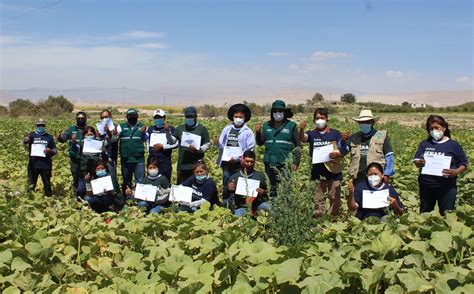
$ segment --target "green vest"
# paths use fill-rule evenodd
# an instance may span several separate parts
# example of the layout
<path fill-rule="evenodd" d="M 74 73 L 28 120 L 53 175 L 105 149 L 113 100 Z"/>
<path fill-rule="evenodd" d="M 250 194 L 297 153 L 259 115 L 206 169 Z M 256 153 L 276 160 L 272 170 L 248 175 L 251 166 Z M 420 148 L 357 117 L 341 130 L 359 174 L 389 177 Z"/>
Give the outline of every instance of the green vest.
<path fill-rule="evenodd" d="M 81 156 L 80 155 L 80 151 L 79 153 L 73 152 L 71 147 L 72 145 L 72 141 L 71 139 L 73 134 L 76 134 L 76 144 L 78 144 L 82 145 L 83 139 L 84 141 L 83 131 L 76 126 L 78 125 L 73 125 L 68 128 L 69 138 L 68 136 L 69 150 L 69 157 L 73 160 L 80 160 Z"/>
<path fill-rule="evenodd" d="M 125 122 L 120 124 L 121 129 L 120 140 L 120 149 L 121 159 L 123 163 L 135 163 L 144 161 L 144 141 L 142 141 L 142 134 L 140 129 L 143 125 L 139 122 L 132 128 Z"/>
<path fill-rule="evenodd" d="M 263 125 L 263 129 L 265 140 L 266 138 L 265 144 L 264 163 L 271 166 L 283 166 L 288 157 L 291 152 L 295 147 L 293 140 L 293 131 L 297 126 L 295 122 L 288 120 L 279 128 L 274 128 L 267 122 Z"/>

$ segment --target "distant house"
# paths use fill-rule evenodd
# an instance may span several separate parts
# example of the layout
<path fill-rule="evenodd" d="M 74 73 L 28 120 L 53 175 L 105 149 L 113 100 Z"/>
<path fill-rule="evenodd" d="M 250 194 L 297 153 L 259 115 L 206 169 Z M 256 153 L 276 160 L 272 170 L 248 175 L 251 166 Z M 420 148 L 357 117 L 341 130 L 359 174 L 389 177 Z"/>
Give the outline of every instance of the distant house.
<path fill-rule="evenodd" d="M 412 103 L 410 104 L 411 108 L 426 108 L 426 104 L 422 103 Z"/>

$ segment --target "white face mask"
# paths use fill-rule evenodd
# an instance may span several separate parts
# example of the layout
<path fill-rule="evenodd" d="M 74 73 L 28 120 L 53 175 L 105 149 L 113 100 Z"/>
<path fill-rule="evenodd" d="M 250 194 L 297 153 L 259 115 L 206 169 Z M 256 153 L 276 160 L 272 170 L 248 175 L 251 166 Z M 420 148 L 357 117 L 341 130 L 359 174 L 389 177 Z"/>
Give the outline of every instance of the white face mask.
<path fill-rule="evenodd" d="M 326 124 L 326 120 L 322 119 L 317 119 L 316 121 L 315 119 L 315 124 L 318 129 L 322 129 L 325 128 Z"/>
<path fill-rule="evenodd" d="M 438 141 L 442 139 L 444 135 L 444 132 L 439 130 L 432 130 L 430 133 L 430 134 L 435 141 Z"/>
<path fill-rule="evenodd" d="M 159 171 L 158 169 L 148 169 L 148 175 L 152 177 L 156 177 L 158 175 Z"/>
<path fill-rule="evenodd" d="M 233 121 L 234 125 L 238 127 L 242 126 L 244 123 L 244 119 L 242 118 L 234 118 Z"/>
<path fill-rule="evenodd" d="M 282 121 L 284 118 L 284 112 L 275 112 L 274 114 L 273 112 L 273 117 L 275 121 Z"/>
<path fill-rule="evenodd" d="M 372 176 L 368 176 L 368 180 L 369 184 L 372 188 L 376 188 L 380 183 L 381 182 L 381 178 L 377 175 L 370 175 Z"/>

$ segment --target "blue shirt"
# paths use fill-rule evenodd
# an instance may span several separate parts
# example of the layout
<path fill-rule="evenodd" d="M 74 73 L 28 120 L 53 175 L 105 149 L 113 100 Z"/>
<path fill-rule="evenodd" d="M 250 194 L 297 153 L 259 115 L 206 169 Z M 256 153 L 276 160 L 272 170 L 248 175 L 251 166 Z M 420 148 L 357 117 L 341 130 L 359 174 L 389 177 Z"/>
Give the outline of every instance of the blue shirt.
<path fill-rule="evenodd" d="M 327 128 L 325 132 L 321 133 L 320 131 L 314 130 L 306 132 L 310 146 L 309 150 L 311 159 L 313 155 L 313 148 L 330 145 L 334 142 L 339 143 L 340 140 L 342 140 L 342 136 L 338 130 L 334 129 Z M 322 162 L 318 164 L 313 164 L 311 172 L 311 179 L 314 180 L 326 179 L 327 180 L 342 180 L 342 172 L 335 174 L 330 172 Z"/>
<path fill-rule="evenodd" d="M 46 155 L 45 157 L 29 156 L 29 160 L 28 167 L 36 169 L 52 169 L 52 163 L 51 156 L 54 156 L 56 153 L 56 147 L 54 139 L 50 134 L 46 133 L 40 134 L 35 131 L 28 134 L 29 142 L 27 146 L 30 154 L 31 150 L 31 144 L 40 144 L 44 145 L 48 148 L 50 148 L 52 152 L 50 155 Z"/>
<path fill-rule="evenodd" d="M 451 162 L 450 169 L 456 169 L 463 165 L 467 167 L 468 163 L 468 160 L 463 149 L 460 144 L 456 141 L 450 139 L 443 142 L 438 142 L 431 140 L 426 140 L 420 143 L 419 147 L 415 154 L 414 159 L 423 159 L 423 154 L 434 154 L 438 155 L 451 156 Z M 431 187 L 442 187 L 450 185 L 455 185 L 457 177 L 442 177 L 438 176 L 428 175 L 421 174 L 421 170 L 420 168 L 419 183 Z"/>
<path fill-rule="evenodd" d="M 382 184 L 383 186 L 379 189 L 375 189 L 370 186 L 367 181 L 363 181 L 356 184 L 354 195 L 354 199 L 358 206 L 356 217 L 362 220 L 368 217 L 373 216 L 379 218 L 383 217 L 383 216 L 387 215 L 387 209 L 389 208 L 385 208 L 371 209 L 363 208 L 362 204 L 363 202 L 363 191 L 366 190 L 372 191 L 383 190 L 389 189 L 389 195 L 395 198 L 399 206 L 403 207 L 400 199 L 398 194 L 392 186 L 388 184 Z"/>
<path fill-rule="evenodd" d="M 203 183 L 198 183 L 194 175 L 192 175 L 182 182 L 181 185 L 189 187 L 193 189 L 192 201 L 197 201 L 203 199 L 207 200 L 212 204 L 218 203 L 218 193 L 217 188 L 215 183 L 212 179 L 208 177 Z"/>

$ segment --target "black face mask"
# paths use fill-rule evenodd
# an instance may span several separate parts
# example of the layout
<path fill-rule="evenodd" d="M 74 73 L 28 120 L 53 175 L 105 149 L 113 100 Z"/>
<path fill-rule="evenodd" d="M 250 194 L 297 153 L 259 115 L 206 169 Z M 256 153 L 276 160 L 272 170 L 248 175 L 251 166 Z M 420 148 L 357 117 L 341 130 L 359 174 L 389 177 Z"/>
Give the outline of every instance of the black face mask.
<path fill-rule="evenodd" d="M 76 121 L 77 125 L 77 126 L 82 127 L 84 127 L 86 124 L 86 120 L 78 120 Z"/>
<path fill-rule="evenodd" d="M 127 120 L 129 124 L 134 125 L 137 123 L 138 119 L 138 117 L 131 117 L 127 118 Z"/>

